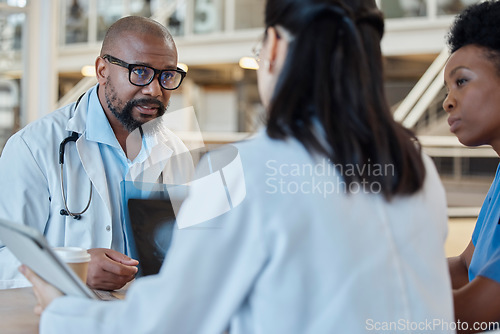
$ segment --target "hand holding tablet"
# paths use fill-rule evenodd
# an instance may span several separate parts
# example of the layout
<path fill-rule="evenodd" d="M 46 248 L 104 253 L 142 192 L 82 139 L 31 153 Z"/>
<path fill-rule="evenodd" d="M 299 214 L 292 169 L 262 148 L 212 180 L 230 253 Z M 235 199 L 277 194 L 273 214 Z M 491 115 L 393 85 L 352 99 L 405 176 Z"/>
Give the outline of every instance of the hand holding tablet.
<path fill-rule="evenodd" d="M 73 270 L 56 255 L 54 250 L 49 246 L 46 240 L 41 233 L 34 229 L 21 224 L 17 224 L 0 218 L 0 241 L 15 255 L 19 261 L 28 267 L 41 278 L 55 287 L 65 294 L 75 296 L 94 299 L 100 299 L 82 280 Z"/>

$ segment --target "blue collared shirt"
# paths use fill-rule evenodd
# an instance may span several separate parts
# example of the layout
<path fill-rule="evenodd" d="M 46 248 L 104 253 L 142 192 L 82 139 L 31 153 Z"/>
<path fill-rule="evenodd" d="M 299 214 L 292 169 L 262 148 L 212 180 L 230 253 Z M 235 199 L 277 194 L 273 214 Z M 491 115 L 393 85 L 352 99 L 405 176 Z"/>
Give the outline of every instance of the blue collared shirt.
<path fill-rule="evenodd" d="M 98 143 L 106 175 L 107 185 L 109 192 L 112 214 L 112 243 L 111 248 L 120 252 L 125 253 L 125 246 L 123 230 L 123 206 L 120 188 L 121 182 L 124 180 L 129 168 L 129 161 L 119 143 L 104 112 L 97 95 L 98 85 L 90 95 L 86 129 L 86 139 L 90 141 L 94 141 Z"/>
<path fill-rule="evenodd" d="M 98 86 L 96 86 L 90 94 L 88 111 L 86 129 L 86 139 L 98 143 L 106 175 L 107 185 L 109 192 L 112 214 L 112 241 L 111 248 L 128 255 L 134 255 L 127 240 L 127 229 L 126 225 L 127 219 L 127 209 L 126 202 L 129 197 L 126 192 L 124 181 L 132 165 L 144 162 L 148 156 L 146 147 L 148 146 L 148 137 L 143 138 L 141 150 L 135 159 L 131 161 L 121 147 L 107 118 L 97 94 Z"/>

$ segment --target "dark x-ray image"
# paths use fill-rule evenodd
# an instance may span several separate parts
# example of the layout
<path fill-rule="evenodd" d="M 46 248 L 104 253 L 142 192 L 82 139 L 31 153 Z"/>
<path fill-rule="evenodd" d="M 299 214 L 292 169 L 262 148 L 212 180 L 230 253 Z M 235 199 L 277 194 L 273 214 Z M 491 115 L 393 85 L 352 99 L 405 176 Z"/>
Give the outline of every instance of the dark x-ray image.
<path fill-rule="evenodd" d="M 169 199 L 128 199 L 128 208 L 132 230 L 139 262 L 139 276 L 143 276 L 157 274 L 160 269 L 167 251 L 170 245 L 175 221 L 175 214 L 171 203 Z"/>

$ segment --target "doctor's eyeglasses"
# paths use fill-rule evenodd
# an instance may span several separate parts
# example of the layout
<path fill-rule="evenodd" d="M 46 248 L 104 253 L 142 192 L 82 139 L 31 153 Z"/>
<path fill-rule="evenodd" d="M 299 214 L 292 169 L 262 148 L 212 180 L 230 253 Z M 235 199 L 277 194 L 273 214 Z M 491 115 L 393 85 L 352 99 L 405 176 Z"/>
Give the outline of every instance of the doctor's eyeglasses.
<path fill-rule="evenodd" d="M 130 83 L 136 86 L 146 86 L 151 83 L 157 74 L 159 74 L 158 79 L 161 87 L 167 90 L 175 90 L 180 86 L 186 74 L 186 72 L 179 68 L 172 70 L 158 70 L 146 65 L 134 64 L 129 64 L 117 58 L 106 54 L 102 58 L 107 60 L 112 64 L 127 68 L 129 71 L 129 79 Z"/>

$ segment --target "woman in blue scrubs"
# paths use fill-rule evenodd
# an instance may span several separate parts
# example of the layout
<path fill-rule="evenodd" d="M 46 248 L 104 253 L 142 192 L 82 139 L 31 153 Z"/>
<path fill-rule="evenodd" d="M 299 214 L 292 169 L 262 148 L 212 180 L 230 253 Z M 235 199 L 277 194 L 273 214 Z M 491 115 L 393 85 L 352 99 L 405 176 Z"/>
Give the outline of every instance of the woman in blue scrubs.
<path fill-rule="evenodd" d="M 448 94 L 442 105 L 449 116 L 448 121 L 451 132 L 455 134 L 461 143 L 468 146 L 489 145 L 500 155 L 500 1 L 487 1 L 483 3 L 473 5 L 457 16 L 448 36 L 448 44 L 452 53 L 445 68 L 445 84 Z M 474 332 L 496 327 L 500 316 L 500 169 L 499 168 L 481 209 L 470 243 L 460 256 L 448 259 L 454 292 L 455 318 L 466 325 L 462 326 L 463 332 Z"/>

